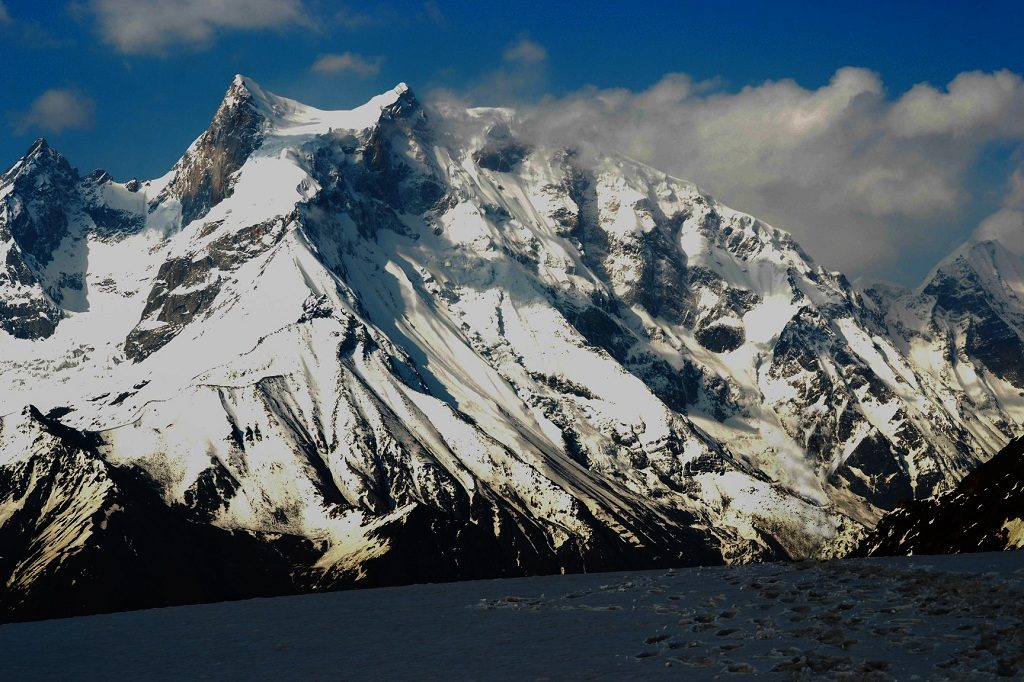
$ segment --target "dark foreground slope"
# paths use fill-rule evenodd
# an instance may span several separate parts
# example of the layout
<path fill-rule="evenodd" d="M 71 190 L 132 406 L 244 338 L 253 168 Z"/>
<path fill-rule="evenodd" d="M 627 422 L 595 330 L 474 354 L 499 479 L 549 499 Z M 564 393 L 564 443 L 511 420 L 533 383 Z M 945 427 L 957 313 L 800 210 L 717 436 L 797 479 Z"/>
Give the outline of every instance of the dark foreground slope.
<path fill-rule="evenodd" d="M 945 554 L 1009 550 L 1024 548 L 1024 438 L 1017 438 L 991 459 L 966 476 L 953 490 L 929 499 L 905 502 L 881 519 L 874 531 L 865 538 L 854 554 L 858 556 L 876 556 L 922 554 Z"/>
<path fill-rule="evenodd" d="M 790 680 L 983 679 L 1024 674 L 1024 630 L 1020 626 L 1019 603 L 1024 594 L 1024 552 L 974 555 L 809 562 L 592 575 L 562 576 L 379 589 L 256 600 L 0 626 L 0 678 L 26 680 L 81 678 L 127 679 L 364 680 L 448 679 L 505 680 L 568 679 L 728 679 L 734 677 Z"/>

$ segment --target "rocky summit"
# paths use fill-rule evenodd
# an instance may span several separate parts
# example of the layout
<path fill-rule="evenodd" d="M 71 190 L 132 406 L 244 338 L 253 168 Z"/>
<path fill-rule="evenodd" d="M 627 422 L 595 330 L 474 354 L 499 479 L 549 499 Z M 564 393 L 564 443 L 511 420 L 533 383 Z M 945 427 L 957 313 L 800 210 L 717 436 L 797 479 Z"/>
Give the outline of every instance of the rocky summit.
<path fill-rule="evenodd" d="M 83 176 L 42 139 L 0 177 L 0 603 L 6 620 L 349 587 L 501 576 L 825 557 L 845 554 L 897 504 L 945 492 L 1021 432 L 1024 419 L 1024 263 L 996 242 L 968 242 L 940 264 L 918 289 L 856 284 L 815 264 L 788 233 L 722 205 L 693 185 L 609 151 L 597 154 L 523 140 L 514 110 L 436 111 L 403 84 L 350 111 L 323 111 L 277 95 L 239 75 L 206 130 L 161 179 L 118 182 L 101 170 Z"/>

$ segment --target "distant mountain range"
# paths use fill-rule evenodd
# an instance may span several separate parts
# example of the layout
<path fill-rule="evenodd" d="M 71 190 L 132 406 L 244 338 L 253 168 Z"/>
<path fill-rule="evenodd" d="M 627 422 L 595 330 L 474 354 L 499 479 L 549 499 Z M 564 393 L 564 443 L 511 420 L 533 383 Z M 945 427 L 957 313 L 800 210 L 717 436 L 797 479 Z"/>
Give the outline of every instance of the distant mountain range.
<path fill-rule="evenodd" d="M 540 147 L 518 137 L 515 111 L 468 109 L 453 126 L 402 85 L 351 111 L 323 111 L 267 92 L 250 79 L 236 76 L 210 125 L 164 177 L 118 183 L 102 170 L 83 176 L 42 139 L 0 177 L 0 601 L 9 618 L 29 618 L 355 586 L 496 576 L 834 556 L 846 553 L 896 504 L 946 491 L 1024 430 L 1024 262 L 995 242 L 967 243 L 939 264 L 920 287 L 858 286 L 816 265 L 789 234 L 720 204 L 693 185 L 616 154 Z"/>

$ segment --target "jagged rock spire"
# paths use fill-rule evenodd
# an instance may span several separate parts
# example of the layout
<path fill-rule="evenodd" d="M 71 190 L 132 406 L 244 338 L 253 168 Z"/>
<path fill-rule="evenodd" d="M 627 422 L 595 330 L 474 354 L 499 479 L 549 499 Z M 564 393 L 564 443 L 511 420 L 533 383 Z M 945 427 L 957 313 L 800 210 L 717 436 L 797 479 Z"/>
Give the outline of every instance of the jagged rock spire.
<path fill-rule="evenodd" d="M 197 140 L 177 164 L 175 176 L 160 198 L 171 196 L 178 198 L 182 206 L 182 225 L 205 215 L 215 205 L 231 194 L 230 176 L 241 167 L 252 152 L 262 143 L 266 119 L 254 104 L 252 84 L 240 75 L 236 75 L 209 127 Z"/>

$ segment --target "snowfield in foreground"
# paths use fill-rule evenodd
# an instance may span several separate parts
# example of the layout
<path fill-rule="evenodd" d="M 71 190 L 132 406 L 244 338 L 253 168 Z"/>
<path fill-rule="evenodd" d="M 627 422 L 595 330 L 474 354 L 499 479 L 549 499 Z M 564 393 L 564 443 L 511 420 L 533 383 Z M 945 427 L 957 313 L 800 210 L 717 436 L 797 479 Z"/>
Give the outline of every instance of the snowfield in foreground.
<path fill-rule="evenodd" d="M 1024 624 L 1019 606 L 1024 595 L 1024 552 L 791 563 L 511 579 L 376 589 L 171 608 L 0 626 L 0 679 L 104 678 L 109 679 L 450 679 L 454 674 L 463 679 L 707 679 L 751 675 L 771 679 L 979 679 L 1024 675 Z"/>

